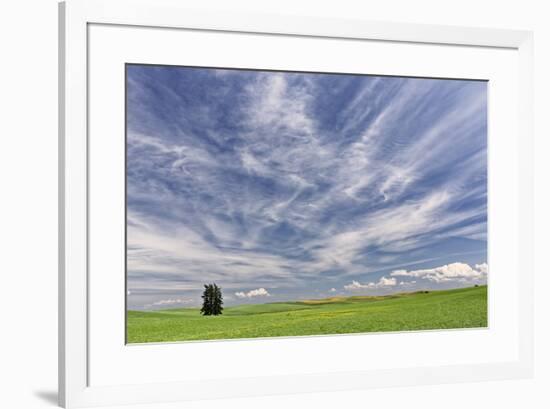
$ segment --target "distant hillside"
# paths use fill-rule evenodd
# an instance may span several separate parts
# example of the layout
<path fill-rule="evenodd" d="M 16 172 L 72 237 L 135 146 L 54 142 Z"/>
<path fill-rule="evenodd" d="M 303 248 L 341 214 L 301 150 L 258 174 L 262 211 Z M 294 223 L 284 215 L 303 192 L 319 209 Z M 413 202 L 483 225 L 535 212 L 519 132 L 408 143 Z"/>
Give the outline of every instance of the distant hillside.
<path fill-rule="evenodd" d="M 242 305 L 225 308 L 223 315 L 202 317 L 198 308 L 188 308 L 151 311 L 128 311 L 127 339 L 129 343 L 158 342 L 292 336 L 422 330 L 487 327 L 487 285 L 453 290 L 407 293 L 379 296 L 332 297 L 324 299 L 249 305 Z"/>

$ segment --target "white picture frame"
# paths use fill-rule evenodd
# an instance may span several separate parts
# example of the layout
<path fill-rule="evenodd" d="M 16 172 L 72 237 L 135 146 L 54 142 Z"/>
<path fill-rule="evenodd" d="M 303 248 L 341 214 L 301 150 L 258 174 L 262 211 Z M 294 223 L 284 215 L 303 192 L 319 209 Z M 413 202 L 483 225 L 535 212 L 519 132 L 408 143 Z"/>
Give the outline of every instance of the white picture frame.
<path fill-rule="evenodd" d="M 438 26 L 272 15 L 260 15 L 217 11 L 202 12 L 186 9 L 180 0 L 70 0 L 60 4 L 60 69 L 59 218 L 60 222 L 59 317 L 59 403 L 65 407 L 146 403 L 213 398 L 222 398 L 379 387 L 531 377 L 533 367 L 532 324 L 533 218 L 532 155 L 532 33 L 525 31 Z M 518 222 L 513 251 L 522 264 L 521 280 L 517 280 L 517 303 L 513 304 L 517 325 L 509 329 L 514 331 L 513 354 L 505 359 L 496 357 L 488 363 L 478 357 L 460 363 L 395 366 L 391 368 L 372 368 L 340 370 L 326 372 L 304 369 L 303 373 L 283 374 L 279 373 L 207 379 L 188 377 L 183 381 L 151 380 L 142 382 L 109 380 L 102 382 L 91 382 L 91 368 L 106 350 L 96 349 L 99 353 L 90 355 L 90 346 L 93 341 L 90 335 L 90 238 L 89 197 L 90 175 L 89 107 L 90 101 L 90 29 L 92 25 L 110 27 L 153 27 L 228 35 L 233 33 L 319 39 L 365 41 L 398 44 L 402 46 L 427 45 L 491 50 L 511 50 L 517 60 L 517 131 L 511 145 L 516 147 L 517 165 L 511 170 L 517 183 L 515 215 Z M 260 342 L 264 351 L 274 345 L 261 341 L 249 341 L 234 350 L 255 346 Z M 162 350 L 163 357 L 170 359 L 179 345 Z M 204 352 L 213 347 L 213 343 L 202 343 L 196 351 Z M 517 266 L 510 266 L 510 275 L 517 279 Z M 320 341 L 326 348 L 332 338 L 328 337 Z M 307 340 L 301 340 L 301 348 L 307 348 Z M 445 337 L 450 338 L 456 335 L 449 331 Z M 291 347 L 292 340 L 285 340 L 287 347 Z"/>

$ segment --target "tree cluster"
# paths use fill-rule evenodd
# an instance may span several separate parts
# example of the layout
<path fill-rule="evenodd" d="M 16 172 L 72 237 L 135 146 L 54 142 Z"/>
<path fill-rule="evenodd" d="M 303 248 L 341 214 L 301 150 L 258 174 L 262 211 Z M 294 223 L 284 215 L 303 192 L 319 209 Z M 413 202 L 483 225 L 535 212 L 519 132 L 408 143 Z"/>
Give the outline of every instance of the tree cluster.
<path fill-rule="evenodd" d="M 221 288 L 215 284 L 210 284 L 204 285 L 204 291 L 202 296 L 203 304 L 201 310 L 201 315 L 221 315 L 223 310 L 223 298 Z"/>

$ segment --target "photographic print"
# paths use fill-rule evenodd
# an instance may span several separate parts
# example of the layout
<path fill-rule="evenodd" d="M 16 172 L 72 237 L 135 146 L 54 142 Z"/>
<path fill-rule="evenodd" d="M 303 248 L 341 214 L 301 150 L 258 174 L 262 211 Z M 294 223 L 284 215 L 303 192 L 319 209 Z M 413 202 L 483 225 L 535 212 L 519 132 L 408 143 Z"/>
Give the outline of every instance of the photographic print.
<path fill-rule="evenodd" d="M 487 328 L 487 81 L 419 78 L 339 73 L 324 73 L 131 64 L 126 64 L 126 334 L 128 343 L 169 342 L 476 328 Z"/>

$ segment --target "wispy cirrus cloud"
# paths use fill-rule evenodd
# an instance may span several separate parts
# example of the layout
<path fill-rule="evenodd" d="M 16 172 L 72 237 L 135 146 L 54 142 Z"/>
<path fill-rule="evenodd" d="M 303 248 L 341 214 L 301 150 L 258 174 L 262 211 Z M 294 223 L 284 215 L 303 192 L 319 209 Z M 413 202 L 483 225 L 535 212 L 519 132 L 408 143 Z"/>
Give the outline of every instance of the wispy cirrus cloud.
<path fill-rule="evenodd" d="M 131 305 L 150 304 L 169 293 L 172 298 L 197 297 L 203 282 L 216 282 L 234 294 L 244 288 L 277 289 L 277 299 L 311 298 L 313 287 L 340 288 L 351 283 L 376 283 L 396 269 L 427 270 L 438 260 L 443 265 L 459 260 L 472 265 L 486 261 L 486 177 L 486 86 L 483 82 L 359 76 L 328 75 L 172 67 L 128 66 L 128 275 Z"/>

